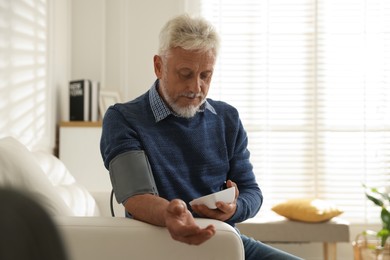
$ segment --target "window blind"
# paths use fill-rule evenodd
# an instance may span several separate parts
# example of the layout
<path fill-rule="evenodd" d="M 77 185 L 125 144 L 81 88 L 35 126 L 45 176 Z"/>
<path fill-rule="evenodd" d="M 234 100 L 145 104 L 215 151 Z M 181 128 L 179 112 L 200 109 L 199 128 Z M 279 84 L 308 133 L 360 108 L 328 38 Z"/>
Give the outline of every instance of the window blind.
<path fill-rule="evenodd" d="M 354 223 L 375 223 L 379 221 L 379 211 L 365 197 L 362 185 L 377 186 L 390 186 L 390 26 L 390 2 L 377 0 L 246 0 L 239 1 L 220 0 L 203 0 L 201 4 L 201 13 L 217 27 L 222 39 L 222 46 L 208 97 L 226 101 L 238 108 L 244 125 L 248 133 L 251 158 L 256 176 L 264 194 L 265 200 L 259 216 L 267 215 L 273 205 L 286 199 L 302 197 L 314 197 L 330 200 L 344 210 L 343 217 Z"/>
<path fill-rule="evenodd" d="M 47 135 L 47 104 L 48 95 L 47 86 L 47 24 L 47 4 L 45 0 L 0 0 L 0 137 L 9 136 L 13 136 L 28 145 L 32 146 L 36 144 L 43 136 Z"/>

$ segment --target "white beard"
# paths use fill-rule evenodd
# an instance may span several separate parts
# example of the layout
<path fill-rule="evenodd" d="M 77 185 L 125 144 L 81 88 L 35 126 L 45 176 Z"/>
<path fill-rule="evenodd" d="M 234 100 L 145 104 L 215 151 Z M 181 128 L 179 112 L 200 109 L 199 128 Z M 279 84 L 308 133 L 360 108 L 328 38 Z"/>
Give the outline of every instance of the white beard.
<path fill-rule="evenodd" d="M 186 118 L 192 118 L 197 112 L 199 108 L 199 106 L 193 106 L 193 105 L 186 107 L 180 107 L 175 105 L 177 104 L 170 104 L 171 107 L 174 112 L 179 116 Z"/>
<path fill-rule="evenodd" d="M 165 87 L 160 84 L 160 86 L 161 92 L 166 101 L 175 114 L 181 117 L 188 118 L 192 118 L 196 114 L 200 107 L 205 101 L 205 97 L 203 97 L 203 98 L 199 105 L 191 105 L 184 107 L 177 105 L 167 92 Z M 189 94 L 183 93 L 183 96 L 193 96 L 196 94 Z M 200 95 L 202 94 L 198 94 L 198 96 Z"/>

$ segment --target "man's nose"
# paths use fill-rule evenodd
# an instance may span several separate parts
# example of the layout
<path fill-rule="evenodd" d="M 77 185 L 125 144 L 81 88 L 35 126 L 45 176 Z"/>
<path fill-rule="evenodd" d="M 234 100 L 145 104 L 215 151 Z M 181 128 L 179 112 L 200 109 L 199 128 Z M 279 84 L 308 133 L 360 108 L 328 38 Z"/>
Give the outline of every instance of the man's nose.
<path fill-rule="evenodd" d="M 203 83 L 201 79 L 199 78 L 201 77 L 194 77 L 192 81 L 191 82 L 190 87 L 190 91 L 197 94 L 197 93 L 201 92 L 201 88 Z"/>

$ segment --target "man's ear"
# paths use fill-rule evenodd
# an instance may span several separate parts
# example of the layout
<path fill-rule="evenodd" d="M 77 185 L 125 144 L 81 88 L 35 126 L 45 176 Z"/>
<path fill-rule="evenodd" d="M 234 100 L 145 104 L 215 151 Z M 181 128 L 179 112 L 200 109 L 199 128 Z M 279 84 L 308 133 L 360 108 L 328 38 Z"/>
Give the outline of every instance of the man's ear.
<path fill-rule="evenodd" d="M 162 68 L 163 66 L 161 57 L 157 55 L 155 55 L 153 61 L 154 59 L 154 68 L 155 74 L 158 79 L 161 79 L 162 75 Z"/>

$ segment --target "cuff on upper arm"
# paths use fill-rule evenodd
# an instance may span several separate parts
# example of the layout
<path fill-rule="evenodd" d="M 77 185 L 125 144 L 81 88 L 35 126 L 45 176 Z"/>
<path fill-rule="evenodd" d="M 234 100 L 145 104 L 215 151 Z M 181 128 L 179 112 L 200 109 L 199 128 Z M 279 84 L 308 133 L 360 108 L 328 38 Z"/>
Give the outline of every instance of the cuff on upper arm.
<path fill-rule="evenodd" d="M 153 194 L 158 195 L 158 193 L 150 165 L 146 155 L 141 149 L 136 151 L 129 151 L 118 155 L 113 159 L 111 161 L 109 165 L 109 172 L 116 199 L 118 203 L 122 203 L 130 197 L 139 194 Z"/>

